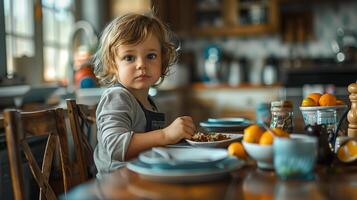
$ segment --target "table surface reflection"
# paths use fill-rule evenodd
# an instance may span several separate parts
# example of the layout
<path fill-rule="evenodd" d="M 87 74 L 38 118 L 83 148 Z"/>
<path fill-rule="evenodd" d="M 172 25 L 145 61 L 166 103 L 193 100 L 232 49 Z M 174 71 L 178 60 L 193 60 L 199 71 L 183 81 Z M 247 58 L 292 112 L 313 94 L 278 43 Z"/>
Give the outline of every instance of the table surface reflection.
<path fill-rule="evenodd" d="M 146 180 L 140 177 L 140 175 L 125 168 L 117 170 L 101 181 L 95 180 L 74 189 L 67 196 L 71 199 L 77 199 L 78 197 L 96 199 L 305 199 L 357 199 L 357 165 L 326 167 L 318 166 L 315 171 L 315 179 L 311 181 L 295 180 L 279 180 L 276 176 L 274 171 L 264 171 L 256 168 L 255 165 L 250 164 L 233 172 L 229 176 L 215 181 L 198 183 L 165 183 Z"/>

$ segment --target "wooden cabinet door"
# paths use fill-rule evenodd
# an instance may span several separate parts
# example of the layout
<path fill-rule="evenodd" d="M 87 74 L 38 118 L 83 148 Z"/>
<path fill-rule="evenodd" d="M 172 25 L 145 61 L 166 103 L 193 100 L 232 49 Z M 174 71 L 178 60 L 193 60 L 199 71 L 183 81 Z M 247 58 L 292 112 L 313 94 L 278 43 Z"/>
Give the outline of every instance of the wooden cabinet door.
<path fill-rule="evenodd" d="M 189 35 L 193 32 L 191 32 L 193 26 L 194 16 L 194 5 L 196 1 L 192 0 L 152 0 L 152 5 L 153 9 L 157 16 L 167 24 L 170 28 L 172 30 L 177 34 L 182 36 Z"/>

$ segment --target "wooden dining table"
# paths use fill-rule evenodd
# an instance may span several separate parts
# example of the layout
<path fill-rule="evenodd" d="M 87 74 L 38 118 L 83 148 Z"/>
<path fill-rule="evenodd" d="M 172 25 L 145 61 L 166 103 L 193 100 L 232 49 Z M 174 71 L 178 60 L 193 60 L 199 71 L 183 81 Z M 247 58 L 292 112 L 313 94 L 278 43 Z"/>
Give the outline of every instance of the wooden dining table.
<path fill-rule="evenodd" d="M 203 199 L 207 200 L 212 199 L 262 199 L 266 200 L 271 199 L 301 199 L 305 200 L 312 199 L 320 200 L 327 199 L 345 200 L 352 199 L 357 199 L 357 165 L 334 164 L 331 166 L 316 166 L 313 180 L 280 180 L 273 170 L 262 170 L 257 168 L 254 162 L 249 162 L 245 166 L 236 170 L 217 180 L 205 182 L 198 180 L 193 183 L 185 183 L 185 179 L 180 183 L 170 183 L 147 180 L 140 175 L 131 171 L 126 167 L 116 170 L 101 180 L 93 180 L 85 184 L 78 186 L 66 195 L 68 199 Z"/>

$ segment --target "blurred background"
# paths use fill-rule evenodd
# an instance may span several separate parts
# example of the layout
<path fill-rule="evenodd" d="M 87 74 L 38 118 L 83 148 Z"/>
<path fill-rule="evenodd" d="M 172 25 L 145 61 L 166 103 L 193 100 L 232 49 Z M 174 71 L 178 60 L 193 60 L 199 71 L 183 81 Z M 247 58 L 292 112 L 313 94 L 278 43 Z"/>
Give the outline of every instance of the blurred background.
<path fill-rule="evenodd" d="M 169 122 L 179 115 L 190 115 L 198 122 L 209 117 L 245 117 L 254 120 L 258 108 L 262 108 L 274 100 L 287 99 L 293 101 L 297 127 L 301 122 L 301 114 L 298 108 L 303 97 L 310 92 L 330 92 L 349 105 L 347 85 L 357 80 L 357 1 L 348 0 L 149 0 L 2 0 L 0 5 L 0 109 L 15 107 L 29 110 L 62 105 L 65 98 L 75 98 L 81 103 L 96 104 L 103 90 L 97 83 L 90 60 L 96 49 L 98 40 L 103 29 L 113 18 L 129 12 L 145 13 L 151 10 L 175 32 L 173 42 L 181 45 L 179 62 L 170 70 L 170 75 L 160 87 L 151 89 L 150 94 L 156 97 Z"/>

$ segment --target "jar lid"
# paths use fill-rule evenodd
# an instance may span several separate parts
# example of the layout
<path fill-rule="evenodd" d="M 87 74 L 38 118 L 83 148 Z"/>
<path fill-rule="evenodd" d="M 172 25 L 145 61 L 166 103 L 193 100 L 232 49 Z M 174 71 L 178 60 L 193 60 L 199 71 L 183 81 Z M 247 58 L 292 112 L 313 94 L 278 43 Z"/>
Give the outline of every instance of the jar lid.
<path fill-rule="evenodd" d="M 271 107 L 274 108 L 272 107 L 287 108 L 292 108 L 293 106 L 292 102 L 287 100 L 282 100 L 280 101 L 275 101 L 271 102 Z"/>

